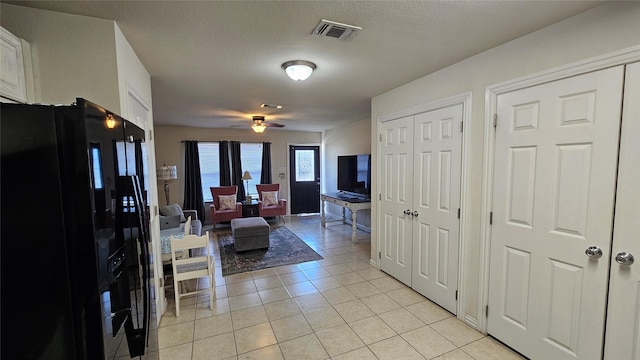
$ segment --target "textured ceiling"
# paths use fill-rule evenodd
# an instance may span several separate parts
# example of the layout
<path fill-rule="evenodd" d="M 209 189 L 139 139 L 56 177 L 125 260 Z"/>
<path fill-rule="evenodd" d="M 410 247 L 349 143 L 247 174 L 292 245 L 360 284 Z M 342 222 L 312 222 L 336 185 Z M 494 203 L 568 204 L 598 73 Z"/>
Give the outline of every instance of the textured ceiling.
<path fill-rule="evenodd" d="M 471 56 L 596 6 L 604 1 L 513 1 L 6 1 L 18 5 L 115 20 L 151 76 L 155 124 L 206 127 L 227 127 L 233 125 L 250 125 L 251 115 L 266 115 L 267 122 L 285 123 L 287 130 L 325 130 L 350 122 L 370 118 L 370 98 Z M 362 27 L 362 31 L 346 41 L 310 35 L 321 18 Z M 317 64 L 317 70 L 305 82 L 295 82 L 287 78 L 280 66 L 283 62 L 298 59 L 308 60 Z M 283 109 L 261 109 L 260 103 L 284 105 Z"/>

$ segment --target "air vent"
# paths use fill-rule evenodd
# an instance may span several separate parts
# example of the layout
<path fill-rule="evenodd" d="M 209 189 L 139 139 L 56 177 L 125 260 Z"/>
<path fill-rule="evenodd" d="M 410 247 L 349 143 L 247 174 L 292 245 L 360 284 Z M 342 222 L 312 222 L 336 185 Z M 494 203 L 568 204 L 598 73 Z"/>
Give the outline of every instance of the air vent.
<path fill-rule="evenodd" d="M 344 24 L 323 19 L 317 26 L 313 31 L 312 35 L 335 38 L 341 40 L 345 40 L 350 37 L 355 35 L 358 31 L 363 29 L 361 27 L 350 25 Z"/>

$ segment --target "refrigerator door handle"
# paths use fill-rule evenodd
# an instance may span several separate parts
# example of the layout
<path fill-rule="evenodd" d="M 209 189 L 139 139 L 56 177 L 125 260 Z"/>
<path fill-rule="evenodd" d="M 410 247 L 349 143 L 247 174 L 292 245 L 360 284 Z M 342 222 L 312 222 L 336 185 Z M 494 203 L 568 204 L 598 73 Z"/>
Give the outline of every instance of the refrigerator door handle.
<path fill-rule="evenodd" d="M 131 333 L 127 333 L 127 341 L 131 357 L 144 355 L 147 346 L 149 335 L 150 307 L 150 283 L 149 279 L 150 273 L 149 253 L 148 248 L 149 243 L 146 210 L 138 176 L 134 175 L 129 177 L 132 184 L 134 205 L 137 215 L 135 218 L 137 223 L 135 224 L 138 229 L 138 247 L 140 250 L 139 259 L 141 268 L 142 276 L 143 308 L 143 325 L 137 329 L 131 329 Z"/>

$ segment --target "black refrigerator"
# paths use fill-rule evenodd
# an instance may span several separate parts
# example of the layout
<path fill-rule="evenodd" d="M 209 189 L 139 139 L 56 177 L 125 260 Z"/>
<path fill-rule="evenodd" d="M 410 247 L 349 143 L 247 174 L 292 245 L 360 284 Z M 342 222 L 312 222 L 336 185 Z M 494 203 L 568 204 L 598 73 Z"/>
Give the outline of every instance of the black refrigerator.
<path fill-rule="evenodd" d="M 79 97 L 74 104 L 63 106 L 0 103 L 1 167 L 0 179 L 1 221 L 0 225 L 1 283 L 0 303 L 1 311 L 1 359 L 110 359 L 117 357 L 147 358 L 148 353 L 149 329 L 152 312 L 151 264 L 146 182 L 146 147 L 144 131 L 116 114 Z"/>

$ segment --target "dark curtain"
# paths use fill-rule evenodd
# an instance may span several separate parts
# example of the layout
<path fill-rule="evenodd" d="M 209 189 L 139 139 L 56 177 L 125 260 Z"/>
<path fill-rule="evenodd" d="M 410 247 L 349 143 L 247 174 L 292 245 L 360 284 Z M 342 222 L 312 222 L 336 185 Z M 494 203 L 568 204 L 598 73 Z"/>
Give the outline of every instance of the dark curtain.
<path fill-rule="evenodd" d="M 232 177 L 232 185 L 238 185 L 237 198 L 238 201 L 243 201 L 245 198 L 245 194 L 244 185 L 241 179 L 243 172 L 241 162 L 241 146 L 240 142 L 236 141 L 231 141 L 230 144 L 231 149 Z"/>
<path fill-rule="evenodd" d="M 118 153 L 118 150 L 117 141 L 113 139 L 112 144 L 113 158 L 116 159 L 121 158 L 119 157 L 124 156 L 122 153 L 122 155 Z M 120 175 L 119 162 L 120 161 L 114 161 L 114 173 L 118 176 Z"/>
<path fill-rule="evenodd" d="M 143 194 L 145 201 L 148 201 L 147 196 L 147 190 L 145 187 L 144 167 L 142 148 L 141 141 L 137 140 L 135 142 L 135 168 L 136 166 L 135 173 L 139 179 L 140 185 L 142 188 L 144 193 Z"/>
<path fill-rule="evenodd" d="M 202 186 L 200 166 L 199 162 L 198 141 L 185 141 L 185 175 L 184 200 L 183 209 L 196 210 L 198 214 L 198 218 L 204 221 L 205 217 L 204 208 L 204 203 L 202 191 Z"/>
<path fill-rule="evenodd" d="M 262 155 L 262 168 L 260 180 L 260 184 L 271 184 L 272 182 L 271 154 L 271 142 L 263 142 Z"/>
<path fill-rule="evenodd" d="M 226 141 L 219 141 L 219 152 L 220 174 L 220 186 L 228 186 L 232 185 L 231 178 L 231 169 L 229 159 L 229 143 Z"/>

